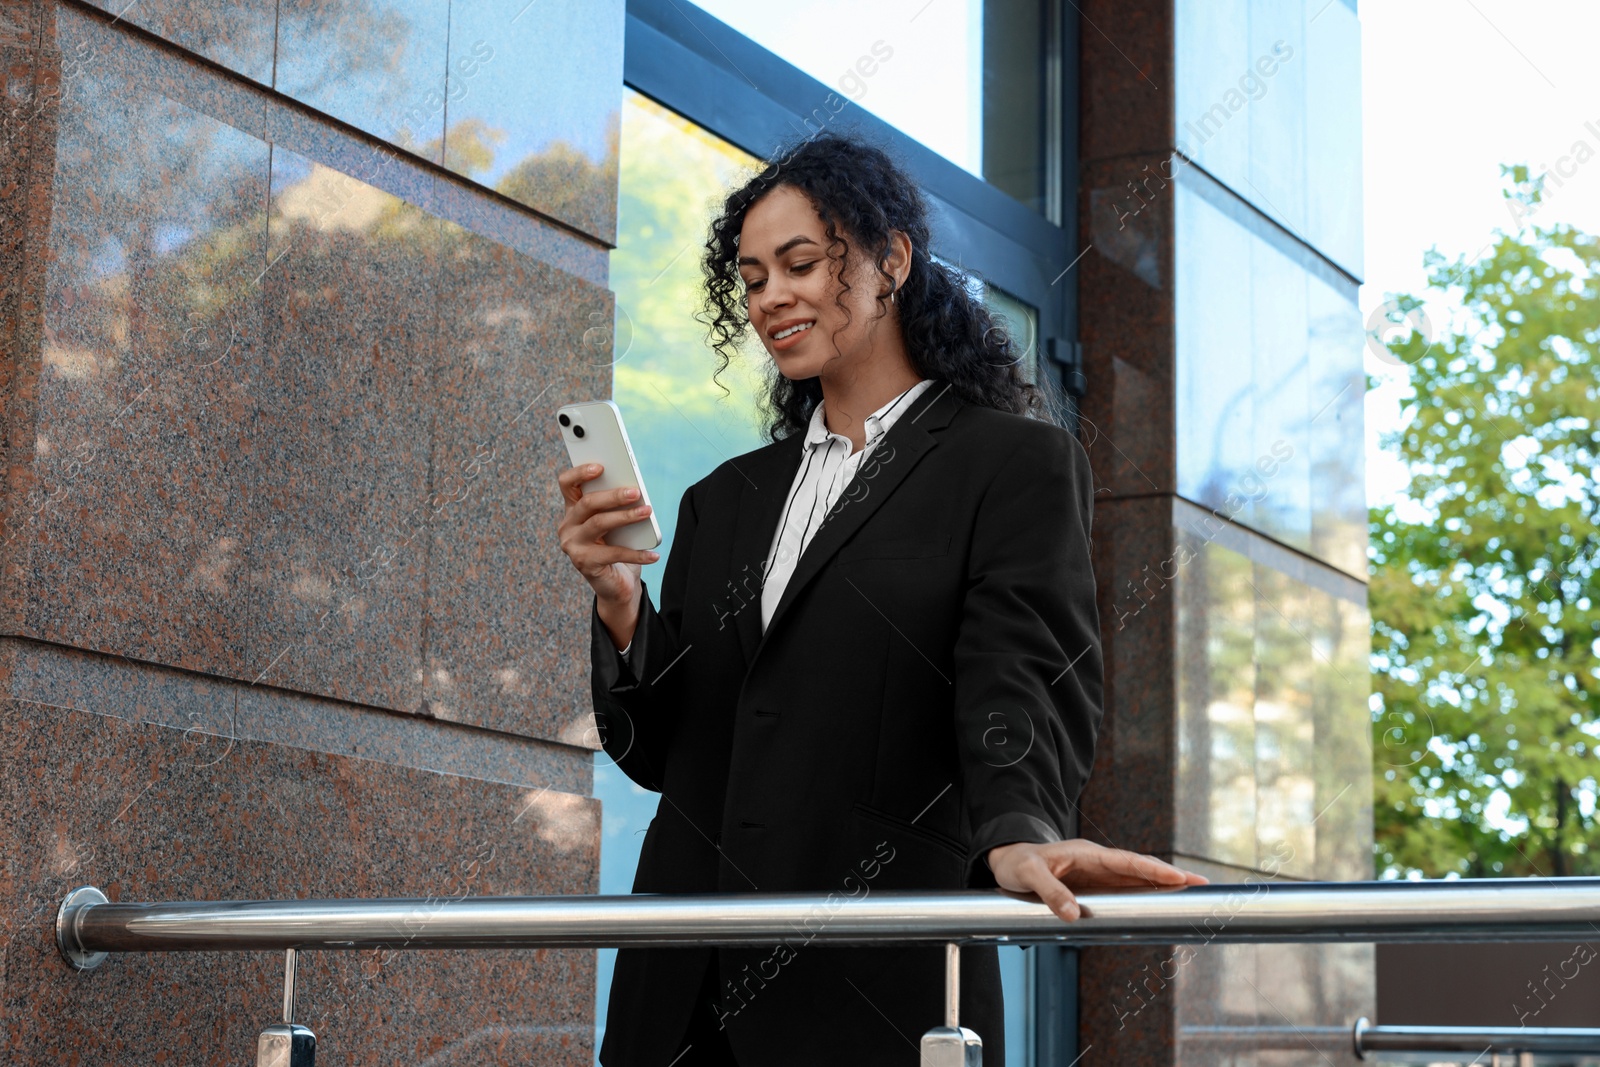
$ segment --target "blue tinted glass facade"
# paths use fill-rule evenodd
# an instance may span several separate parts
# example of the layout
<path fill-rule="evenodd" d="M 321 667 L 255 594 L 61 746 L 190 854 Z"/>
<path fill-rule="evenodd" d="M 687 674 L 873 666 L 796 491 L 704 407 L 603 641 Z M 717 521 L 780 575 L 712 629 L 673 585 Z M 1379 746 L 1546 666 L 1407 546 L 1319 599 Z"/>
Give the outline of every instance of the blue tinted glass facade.
<path fill-rule="evenodd" d="M 1175 148 L 1351 276 L 1361 274 L 1360 26 L 1353 5 L 1342 0 L 1175 0 Z"/>
<path fill-rule="evenodd" d="M 1358 427 L 1363 393 L 1362 336 L 1354 283 L 1206 175 L 1180 166 L 1175 196 L 1177 360 L 1178 491 L 1186 498 L 1360 578 L 1366 574 L 1364 464 Z"/>
<path fill-rule="evenodd" d="M 1175 533 L 1177 744 L 1174 850 L 1218 881 L 1371 878 L 1371 751 L 1367 699 L 1366 512 L 1361 427 L 1363 335 L 1357 301 L 1361 262 L 1359 25 L 1353 7 L 1342 0 L 1176 0 L 1173 218 L 1176 462 Z M 1258 1027 L 1307 1034 L 1315 1027 L 1344 1026 L 1373 1007 L 1371 946 L 1231 945 L 1201 947 L 1174 983 L 1180 1062 L 1318 1062 L 1344 1053 L 1301 1038 L 1275 1045 Z"/>

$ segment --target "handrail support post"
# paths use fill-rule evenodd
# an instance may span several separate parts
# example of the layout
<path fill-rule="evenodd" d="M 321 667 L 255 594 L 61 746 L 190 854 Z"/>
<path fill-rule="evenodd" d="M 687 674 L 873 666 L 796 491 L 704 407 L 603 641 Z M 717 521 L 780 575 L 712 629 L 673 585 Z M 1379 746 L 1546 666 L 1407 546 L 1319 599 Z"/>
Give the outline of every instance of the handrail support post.
<path fill-rule="evenodd" d="M 920 1050 L 922 1067 L 982 1067 L 982 1040 L 974 1031 L 959 1025 L 960 965 L 960 945 L 956 942 L 947 942 L 945 946 L 945 1001 L 944 1024 L 929 1030 L 922 1037 Z"/>
<path fill-rule="evenodd" d="M 290 1025 L 294 1024 L 294 1016 L 296 985 L 297 950 L 291 947 L 285 950 L 285 973 L 283 997 L 283 1022 Z"/>
<path fill-rule="evenodd" d="M 258 1037 L 256 1067 L 314 1067 L 316 1040 L 314 1033 L 308 1028 L 294 1023 L 297 964 L 297 948 L 290 947 L 285 950 L 285 962 L 283 996 L 283 1022 L 267 1027 Z"/>

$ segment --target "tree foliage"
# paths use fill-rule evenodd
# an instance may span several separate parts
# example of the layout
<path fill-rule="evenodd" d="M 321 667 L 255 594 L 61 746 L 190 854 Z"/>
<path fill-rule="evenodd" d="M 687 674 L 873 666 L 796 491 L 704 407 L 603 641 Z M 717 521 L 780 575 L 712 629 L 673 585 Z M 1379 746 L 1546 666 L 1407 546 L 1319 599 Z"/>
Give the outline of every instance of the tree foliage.
<path fill-rule="evenodd" d="M 1416 296 L 1402 295 L 1389 305 L 1415 327 L 1385 346 L 1410 372 L 1401 428 L 1385 436 L 1412 476 L 1402 506 L 1374 508 L 1371 512 L 1376 852 L 1381 874 L 1479 877 L 1600 873 L 1600 824 L 1596 817 L 1600 619 L 1595 600 L 1600 547 L 1596 516 L 1600 414 L 1594 355 L 1600 340 L 1600 241 L 1565 225 L 1496 234 L 1486 255 L 1449 261 L 1433 250 L 1425 256 L 1431 299 L 1455 309 L 1448 324 L 1429 323 Z M 1524 167 L 1511 167 L 1506 197 L 1526 215 L 1544 192 Z"/>

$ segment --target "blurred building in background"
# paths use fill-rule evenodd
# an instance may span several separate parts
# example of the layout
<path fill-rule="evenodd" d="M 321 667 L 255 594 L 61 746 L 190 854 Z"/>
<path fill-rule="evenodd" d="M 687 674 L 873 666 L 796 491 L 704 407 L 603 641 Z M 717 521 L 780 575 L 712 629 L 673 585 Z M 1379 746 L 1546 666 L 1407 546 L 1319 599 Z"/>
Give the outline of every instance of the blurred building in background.
<path fill-rule="evenodd" d="M 1077 832 L 1239 882 L 1371 877 L 1371 790 L 1361 415 L 1359 37 L 1353 0 L 908 0 L 754 5 L 725 0 L 240 0 L 0 1 L 4 389 L 0 787 L 3 1019 L 19 1056 L 108 1062 L 160 1047 L 172 1063 L 243 1061 L 276 1013 L 282 961 L 244 955 L 129 956 L 82 976 L 56 958 L 50 926 L 63 893 L 87 882 L 122 900 L 626 892 L 655 801 L 599 756 L 588 705 L 588 591 L 554 543 L 565 454 L 550 415 L 563 402 L 613 395 L 624 409 L 669 548 L 681 491 L 726 458 L 759 446 L 760 349 L 720 374 L 697 320 L 700 243 L 722 195 L 780 141 L 829 128 L 880 141 L 916 175 L 936 208 L 934 248 L 1007 323 L 1030 375 L 1071 392 L 1097 477 L 1094 547 L 1107 656 L 1106 727 Z M 1238 946 L 1166 950 L 1005 949 L 1009 1064 L 1345 1063 L 1348 1025 L 1374 1008 L 1369 946 Z M 350 1062 L 589 1064 L 603 1017 L 612 952 L 311 953 L 301 964 L 299 1011 L 329 1055 Z"/>

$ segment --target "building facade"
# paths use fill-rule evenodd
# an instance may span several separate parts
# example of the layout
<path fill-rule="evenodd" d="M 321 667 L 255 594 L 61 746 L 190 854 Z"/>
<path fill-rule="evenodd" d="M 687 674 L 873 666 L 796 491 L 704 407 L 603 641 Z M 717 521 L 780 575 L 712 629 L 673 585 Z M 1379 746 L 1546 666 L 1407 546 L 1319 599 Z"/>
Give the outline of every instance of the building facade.
<path fill-rule="evenodd" d="M 704 226 L 723 193 L 782 140 L 843 128 L 877 139 L 917 176 L 936 210 L 933 255 L 960 267 L 1017 340 L 1028 372 L 1069 392 L 1098 478 L 1094 538 L 1107 662 L 1107 725 L 1077 832 L 1254 887 L 1270 879 L 1371 877 L 1361 413 L 1359 36 L 1350 0 L 805 2 L 787 7 L 675 0 L 237 0 L 0 0 L 4 419 L 3 576 L 0 1019 L 20 1062 L 245 1059 L 278 1013 L 282 960 L 233 954 L 130 955 L 77 975 L 55 955 L 52 921 L 63 894 L 89 883 L 122 900 L 401 896 L 436 902 L 468 895 L 626 892 L 654 802 L 599 755 L 588 700 L 588 590 L 557 548 L 560 403 L 613 395 L 623 408 L 668 542 L 680 493 L 723 459 L 758 446 L 755 358 L 718 372 L 695 311 Z M 1009 1063 L 1303 1063 L 1349 1060 L 1339 1029 L 1372 1010 L 1372 952 L 1361 946 L 1208 946 L 1193 950 L 1005 949 Z M 613 954 L 604 951 L 408 952 L 303 956 L 298 1011 L 328 1055 L 353 1063 L 593 1063 Z"/>
<path fill-rule="evenodd" d="M 1274 879 L 1352 880 L 1372 877 L 1366 522 L 1362 445 L 1363 331 L 1357 306 L 1361 251 L 1359 27 L 1353 1 L 1175 0 L 1169 3 L 1086 6 L 1082 54 L 1080 213 L 1088 255 L 1079 285 L 1089 446 L 1105 488 L 1096 513 L 1097 568 L 1107 649 L 1108 727 L 1082 810 L 1090 831 L 1118 845 L 1170 856 L 1220 882 L 1241 883 L 1240 905 Z M 1253 1064 L 1352 1062 L 1347 1027 L 1373 1010 L 1373 949 L 1364 945 L 1223 945 L 1167 950 L 1085 951 L 1079 975 L 1081 1034 L 1118 1063 Z"/>

